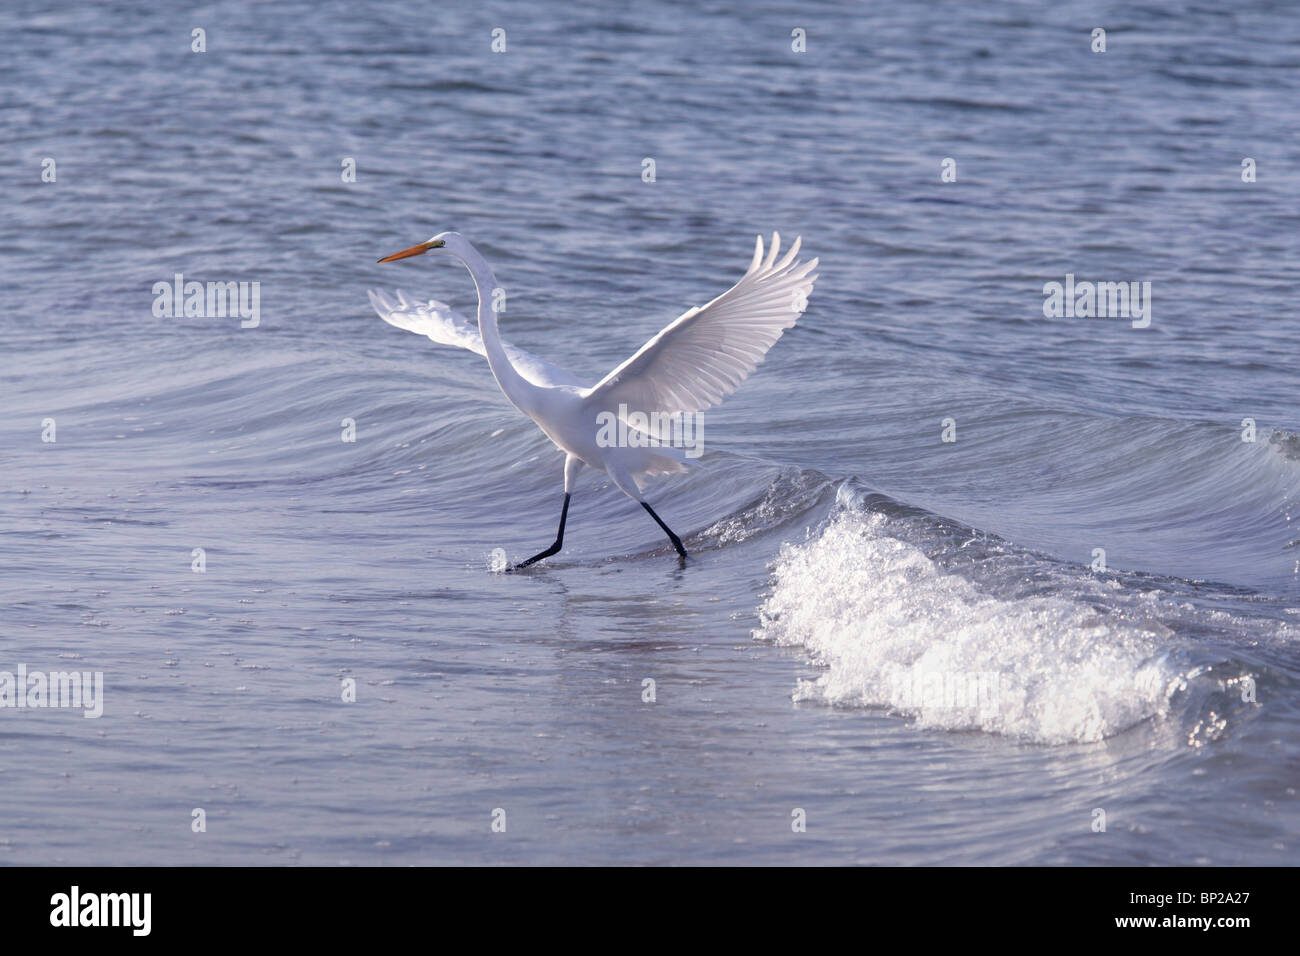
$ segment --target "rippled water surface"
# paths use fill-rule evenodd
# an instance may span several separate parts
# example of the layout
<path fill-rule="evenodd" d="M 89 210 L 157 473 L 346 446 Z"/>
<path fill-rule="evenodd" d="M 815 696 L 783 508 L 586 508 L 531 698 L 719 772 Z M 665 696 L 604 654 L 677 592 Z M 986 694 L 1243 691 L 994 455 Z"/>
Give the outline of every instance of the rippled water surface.
<path fill-rule="evenodd" d="M 113 2 L 0 11 L 1 312 L 0 669 L 103 671 L 104 714 L 0 707 L 0 863 L 470 863 L 1294 864 L 1300 825 L 1300 380 L 1297 371 L 1300 20 L 1288 4 L 1035 4 L 587 5 L 218 3 L 189 10 Z M 703 468 L 655 484 L 647 495 L 693 554 L 683 569 L 642 510 L 588 468 L 574 496 L 563 554 L 524 574 L 492 573 L 495 548 L 520 558 L 550 543 L 559 513 L 562 456 L 498 391 L 483 359 L 385 326 L 366 302 L 373 286 L 475 308 L 469 275 L 448 261 L 375 259 L 452 228 L 486 254 L 507 294 L 505 337 L 594 381 L 687 307 L 708 301 L 742 274 L 756 233 L 798 234 L 822 265 L 808 311 L 737 394 L 706 414 Z M 1044 283 L 1150 281 L 1151 321 L 1043 317 Z M 261 318 L 155 316 L 154 283 L 186 280 L 259 282 Z M 1090 52 L 1093 28 L 1107 29 L 1106 53 Z"/>

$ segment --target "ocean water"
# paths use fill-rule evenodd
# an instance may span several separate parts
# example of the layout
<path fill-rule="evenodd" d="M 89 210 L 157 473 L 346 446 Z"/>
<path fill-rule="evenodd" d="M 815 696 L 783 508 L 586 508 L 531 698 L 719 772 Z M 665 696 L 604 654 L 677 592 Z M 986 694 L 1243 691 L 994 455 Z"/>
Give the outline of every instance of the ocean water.
<path fill-rule="evenodd" d="M 182 11 L 135 3 L 7 6 L 1 11 L 0 374 L 0 670 L 103 672 L 102 717 L 49 708 L 0 708 L 0 863 L 1207 864 L 1296 864 L 1300 854 L 1300 415 L 1295 290 L 1300 283 L 1299 20 L 1286 3 L 684 4 L 209 4 Z M 519 559 L 550 544 L 559 512 L 562 455 L 499 394 L 483 359 L 386 326 L 368 306 L 367 288 L 400 289 L 474 313 L 470 277 L 449 261 L 375 259 L 454 228 L 484 251 L 508 296 L 501 329 L 510 341 L 595 380 L 686 308 L 706 302 L 740 277 L 758 233 L 798 234 L 822 267 L 806 313 L 735 396 L 706 414 L 702 468 L 652 485 L 647 496 L 692 552 L 683 568 L 643 510 L 588 468 L 574 496 L 563 553 L 523 574 L 494 573 L 494 550 Z M 1045 283 L 1149 281 L 1150 322 L 1044 315 Z M 189 281 L 258 282 L 259 320 L 154 314 L 155 287 L 180 273 Z"/>

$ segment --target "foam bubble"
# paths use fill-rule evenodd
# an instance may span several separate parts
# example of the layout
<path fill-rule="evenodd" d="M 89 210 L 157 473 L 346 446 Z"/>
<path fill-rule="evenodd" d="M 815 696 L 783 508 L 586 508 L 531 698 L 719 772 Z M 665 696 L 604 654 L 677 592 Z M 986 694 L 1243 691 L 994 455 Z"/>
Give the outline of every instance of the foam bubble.
<path fill-rule="evenodd" d="M 800 681 L 794 699 L 880 707 L 911 716 L 924 727 L 987 731 L 1048 743 L 1097 741 L 1152 717 L 1168 714 L 1172 696 L 1187 685 L 1172 656 L 1164 652 L 1157 622 L 1141 622 L 1058 592 L 1006 599 L 984 593 L 967 578 L 945 572 L 915 546 L 885 533 L 885 516 L 842 511 L 817 535 L 801 545 L 784 545 L 774 567 L 775 587 L 762 607 L 756 638 L 805 647 L 826 670 L 817 681 Z"/>

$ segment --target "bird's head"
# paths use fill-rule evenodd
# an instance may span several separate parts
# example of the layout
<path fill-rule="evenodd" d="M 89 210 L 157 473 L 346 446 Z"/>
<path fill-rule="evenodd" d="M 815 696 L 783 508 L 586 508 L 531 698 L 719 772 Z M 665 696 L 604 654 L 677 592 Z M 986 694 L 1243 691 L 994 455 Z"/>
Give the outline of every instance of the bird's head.
<path fill-rule="evenodd" d="M 443 232 L 426 241 L 401 251 L 382 258 L 378 262 L 383 263 L 425 254 L 448 254 L 463 259 L 465 250 L 469 243 L 457 232 Z"/>

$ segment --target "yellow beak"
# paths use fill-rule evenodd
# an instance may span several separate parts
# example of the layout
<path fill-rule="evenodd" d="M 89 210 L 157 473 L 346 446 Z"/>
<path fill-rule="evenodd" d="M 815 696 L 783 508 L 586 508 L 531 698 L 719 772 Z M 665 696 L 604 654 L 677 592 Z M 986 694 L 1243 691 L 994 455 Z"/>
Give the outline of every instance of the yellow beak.
<path fill-rule="evenodd" d="M 385 257 L 377 261 L 380 263 L 384 263 L 424 254 L 432 247 L 431 243 L 425 242 Z"/>

